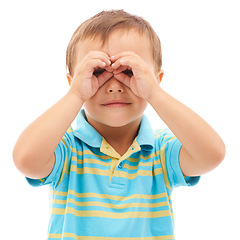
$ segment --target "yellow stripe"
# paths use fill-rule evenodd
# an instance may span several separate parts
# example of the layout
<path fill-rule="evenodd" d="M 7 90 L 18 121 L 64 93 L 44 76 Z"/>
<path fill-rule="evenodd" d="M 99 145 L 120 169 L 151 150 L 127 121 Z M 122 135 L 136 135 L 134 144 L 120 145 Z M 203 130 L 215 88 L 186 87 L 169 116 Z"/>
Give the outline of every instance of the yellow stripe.
<path fill-rule="evenodd" d="M 166 165 L 165 156 L 165 150 L 166 142 L 165 145 L 161 148 L 160 153 L 160 159 L 162 167 L 163 174 L 165 183 L 165 186 L 170 190 L 171 190 L 171 186 L 168 178 Z M 175 136 L 170 139 L 169 140 L 169 141 L 175 138 Z"/>
<path fill-rule="evenodd" d="M 101 161 L 100 159 L 88 158 L 84 158 L 84 160 L 82 159 L 77 159 L 77 157 L 73 156 L 72 156 L 71 160 L 75 162 L 77 162 L 77 164 L 83 164 L 83 160 L 85 164 L 86 163 L 92 163 L 97 164 L 103 166 L 110 166 L 111 164 L 111 162 Z"/>
<path fill-rule="evenodd" d="M 51 192 L 52 194 L 60 196 L 66 196 L 69 194 L 71 194 L 78 198 L 92 198 L 109 199 L 119 201 L 124 201 L 134 199 L 156 199 L 161 198 L 168 197 L 166 192 L 159 194 L 152 195 L 138 194 L 134 194 L 130 196 L 126 197 L 124 196 L 110 195 L 106 194 L 88 193 L 78 193 L 73 190 L 69 190 L 68 192 L 52 191 Z"/>
<path fill-rule="evenodd" d="M 146 240 L 172 240 L 174 239 L 174 235 L 161 236 L 149 237 L 133 237 L 129 238 L 129 237 L 124 238 L 118 237 L 99 237 L 93 236 L 95 237 L 87 236 L 81 236 L 71 233 L 65 233 L 61 234 L 50 234 L 49 233 L 48 238 L 57 238 L 61 239 L 62 237 L 66 237 L 73 238 L 76 240 L 125 240 L 129 239 L 134 240 L 139 240 L 144 238 Z"/>
<path fill-rule="evenodd" d="M 155 137 L 155 139 L 160 137 L 162 133 L 166 132 L 166 130 L 164 129 L 159 129 L 154 131 Z"/>
<path fill-rule="evenodd" d="M 89 150 L 77 151 L 76 152 L 76 148 L 73 148 L 70 146 L 72 152 L 78 153 L 77 154 L 77 156 L 90 155 L 94 156 L 100 159 L 104 159 L 108 160 L 112 157 L 108 156 L 102 156 L 94 154 L 93 152 Z M 147 160 L 154 157 L 158 157 L 156 156 L 159 155 L 160 150 L 155 153 L 152 153 L 146 156 L 140 155 L 139 158 L 126 158 L 131 162 L 138 162 L 139 160 L 140 159 Z M 97 160 L 96 158 L 95 160 Z"/>
<path fill-rule="evenodd" d="M 154 169 L 154 171 L 150 170 L 139 170 L 135 173 L 133 173 L 133 174 L 121 171 L 115 171 L 115 176 L 130 179 L 134 179 L 139 176 L 155 176 L 161 174 L 162 174 L 162 168 L 156 168 L 158 169 Z M 78 168 L 77 166 L 73 165 L 71 165 L 71 171 L 73 171 L 77 173 L 78 174 L 92 174 L 104 176 L 109 176 L 110 169 L 108 170 L 104 170 L 96 168 L 88 168 L 90 167 Z"/>
<path fill-rule="evenodd" d="M 171 189 L 170 183 L 168 179 L 166 166 L 165 157 L 165 145 L 160 149 L 162 150 L 161 153 L 161 161 L 163 174 L 165 185 L 170 191 Z"/>
<path fill-rule="evenodd" d="M 79 156 L 88 155 L 86 154 L 91 155 L 101 159 L 110 159 L 110 156 L 100 155 L 95 154 L 90 150 L 76 151 L 76 148 L 74 148 L 71 146 L 69 146 L 71 150 L 71 152 L 78 154 L 76 155 Z"/>
<path fill-rule="evenodd" d="M 63 209 L 57 208 L 52 208 L 52 214 L 54 214 L 65 215 L 66 213 L 71 214 L 73 214 L 78 217 L 101 217 L 117 219 L 134 218 L 156 218 L 160 217 L 171 216 L 171 214 L 170 210 L 166 210 L 153 212 L 126 212 L 118 213 L 103 211 L 92 210 L 84 211 L 77 210 L 71 207 L 67 207 Z"/>
<path fill-rule="evenodd" d="M 79 156 L 82 156 L 88 154 L 88 155 L 92 155 L 98 158 L 103 159 L 108 159 L 111 157 L 109 156 L 102 156 L 94 154 L 93 152 L 89 150 L 77 151 L 75 150 L 77 149 L 70 146 L 71 151 L 75 153 Z M 126 158 L 131 162 L 138 162 L 139 160 L 140 159 L 147 160 L 151 158 L 156 157 L 156 158 L 160 157 L 161 153 L 161 150 L 159 150 L 154 153 L 152 153 L 146 156 L 144 156 L 141 154 L 138 159 L 134 158 Z M 169 141 L 174 140 L 172 139 L 177 138 L 174 136 L 172 137 L 167 141 Z M 163 141 L 165 138 L 169 138 L 171 136 L 166 135 L 165 137 L 164 135 Z"/>
<path fill-rule="evenodd" d="M 108 156 L 102 156 L 94 154 L 93 152 L 89 150 L 77 151 L 76 152 L 76 148 L 71 148 L 73 147 L 69 146 L 72 152 L 76 153 L 78 155 L 76 156 L 90 155 L 97 157 L 97 158 L 109 160 L 112 157 Z M 160 155 L 160 150 L 153 153 L 152 153 L 146 156 L 140 155 L 139 158 L 126 158 L 131 162 L 138 162 L 139 160 L 140 159 L 147 160 L 154 157 L 161 157 L 157 155 Z"/>
<path fill-rule="evenodd" d="M 49 233 L 48 236 L 48 238 L 57 238 L 61 239 L 63 236 L 63 234 L 53 234 Z M 77 239 L 76 237 L 75 239 Z M 75 236 L 76 236 L 76 235 L 75 234 Z"/>
<path fill-rule="evenodd" d="M 135 167 L 137 168 L 140 166 L 150 166 L 154 165 L 159 164 L 159 159 L 161 158 L 162 150 L 163 149 L 159 150 L 146 156 L 140 155 L 139 158 L 128 158 L 126 159 L 130 162 L 138 162 L 138 164 L 137 166 L 130 166 L 127 164 L 131 170 L 135 170 Z M 77 151 L 77 155 L 80 156 L 84 155 L 85 156 L 88 154 L 96 157 L 100 159 L 99 160 L 94 158 L 84 158 L 84 162 L 98 164 L 104 166 L 109 166 L 112 164 L 109 162 L 110 163 L 106 162 L 100 160 L 108 160 L 112 158 L 109 156 L 102 156 L 94 154 L 89 150 L 85 150 L 83 151 Z M 77 159 L 77 157 L 76 156 L 72 156 L 71 160 L 76 162 L 79 164 L 83 164 L 83 159 Z M 148 162 L 143 162 L 139 161 L 139 159 L 143 159 L 145 161 L 151 158 L 156 158 L 156 160 Z M 73 152 L 76 152 L 76 148 L 74 148 L 70 147 Z M 171 140 L 176 137 L 173 137 Z"/>
<path fill-rule="evenodd" d="M 111 170 L 104 170 L 96 168 L 88 168 L 90 167 L 79 168 L 75 165 L 71 165 L 71 171 L 73 171 L 77 173 L 78 174 L 93 174 L 98 175 L 107 176 L 109 175 L 109 171 Z"/>
<path fill-rule="evenodd" d="M 77 164 L 83 164 L 83 162 L 86 163 L 91 163 L 96 164 L 107 167 L 111 165 L 111 162 L 102 161 L 97 159 L 91 158 L 84 158 L 84 160 L 82 159 L 77 159 L 77 157 L 76 156 L 72 156 L 71 160 L 75 162 L 77 162 Z M 158 159 L 150 162 L 138 162 L 138 165 L 134 166 L 130 166 L 129 164 L 125 163 L 124 167 L 130 170 L 137 170 L 139 166 L 148 166 L 152 167 L 154 165 L 160 164 L 159 159 Z"/>
<path fill-rule="evenodd" d="M 68 148 L 66 143 L 64 139 L 60 140 L 62 141 L 66 148 L 67 152 L 64 162 L 64 164 L 60 178 L 59 183 L 58 181 L 58 185 L 62 182 L 65 172 L 66 172 L 67 177 L 69 173 L 68 172 Z"/>
<path fill-rule="evenodd" d="M 64 200 L 52 199 L 51 203 L 65 205 L 68 203 L 72 203 L 77 206 L 81 206 L 85 207 L 90 206 L 96 206 L 108 208 L 115 209 L 122 209 L 135 207 L 142 208 L 155 208 L 159 207 L 168 206 L 170 202 L 166 201 L 157 203 L 134 203 L 116 204 L 106 203 L 93 201 L 85 202 L 78 202 L 71 198 L 68 198 L 68 200 Z"/>
<path fill-rule="evenodd" d="M 67 131 L 67 133 L 73 132 L 73 128 L 70 126 Z"/>
<path fill-rule="evenodd" d="M 127 159 L 131 162 L 138 162 L 139 160 L 140 159 L 147 160 L 156 156 L 158 155 L 156 153 L 152 153 L 146 156 L 143 156 L 142 154 L 138 157 L 140 158 L 129 158 Z"/>
<path fill-rule="evenodd" d="M 125 162 L 124 167 L 130 170 L 137 170 L 140 166 L 144 166 L 142 167 L 147 166 L 151 167 L 155 164 L 158 164 L 156 162 L 158 161 L 152 161 L 154 162 L 149 162 L 143 163 L 145 162 L 139 162 L 138 165 L 134 166 L 130 166 L 130 165 L 126 163 Z"/>

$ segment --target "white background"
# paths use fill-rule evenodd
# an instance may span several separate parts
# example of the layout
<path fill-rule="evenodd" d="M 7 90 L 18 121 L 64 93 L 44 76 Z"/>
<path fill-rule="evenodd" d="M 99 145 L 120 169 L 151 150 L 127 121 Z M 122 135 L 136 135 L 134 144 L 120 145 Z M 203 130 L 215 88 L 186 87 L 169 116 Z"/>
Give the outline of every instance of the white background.
<path fill-rule="evenodd" d="M 1 150 L 0 199 L 1 210 L 0 215 L 1 224 L 0 239 L 8 240 L 12 239 L 39 240 L 46 239 L 49 214 L 48 187 L 34 188 L 29 186 L 22 175 L 15 168 L 12 159 L 12 150 L 17 137 L 26 126 L 65 94 L 68 88 L 65 65 L 65 53 L 67 45 L 74 31 L 84 20 L 105 9 L 123 9 L 131 13 L 142 16 L 150 22 L 161 39 L 163 52 L 163 68 L 165 72 L 162 84 L 162 88 L 194 110 L 213 126 L 224 140 L 226 145 L 227 151 L 224 162 L 215 170 L 202 177 L 200 183 L 194 188 L 178 188 L 173 193 L 173 201 L 176 239 L 183 240 L 238 239 L 239 235 L 240 214 L 239 201 L 239 151 L 240 117 L 239 108 L 240 98 L 239 89 L 240 75 L 239 71 L 240 45 L 240 6 L 238 1 L 229 0 L 175 1 L 160 0 L 156 1 L 91 1 L 55 0 L 27 1 L 8 0 L 0 2 L 0 74 L 1 78 L 0 93 L 1 115 L 0 120 L 1 131 L 0 146 Z M 165 127 L 163 123 L 150 107 L 146 112 L 150 118 L 155 129 Z"/>

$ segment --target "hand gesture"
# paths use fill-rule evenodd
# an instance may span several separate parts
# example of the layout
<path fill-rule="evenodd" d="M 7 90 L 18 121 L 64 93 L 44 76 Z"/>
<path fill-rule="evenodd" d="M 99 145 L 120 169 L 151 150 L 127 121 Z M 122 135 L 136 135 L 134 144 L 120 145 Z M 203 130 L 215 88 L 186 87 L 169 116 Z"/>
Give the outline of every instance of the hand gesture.
<path fill-rule="evenodd" d="M 110 67 L 111 63 L 109 56 L 106 53 L 98 51 L 91 51 L 86 55 L 78 65 L 76 69 L 73 78 L 69 73 L 68 77 L 71 83 L 71 87 L 70 90 L 78 95 L 80 99 L 84 102 L 93 96 L 103 84 L 113 76 L 113 74 Z"/>
<path fill-rule="evenodd" d="M 121 82 L 131 89 L 134 94 L 146 100 L 148 100 L 151 96 L 152 92 L 158 85 L 157 77 L 154 74 L 154 69 L 152 68 L 153 64 L 151 65 L 146 62 L 136 54 L 132 52 L 123 52 L 111 58 L 113 71 L 114 77 Z"/>

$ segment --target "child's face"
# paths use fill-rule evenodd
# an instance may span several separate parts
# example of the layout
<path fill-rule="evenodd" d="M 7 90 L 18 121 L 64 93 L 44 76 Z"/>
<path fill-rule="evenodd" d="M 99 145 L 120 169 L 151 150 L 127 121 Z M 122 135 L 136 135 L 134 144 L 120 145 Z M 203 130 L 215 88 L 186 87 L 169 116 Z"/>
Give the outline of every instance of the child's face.
<path fill-rule="evenodd" d="M 121 127 L 130 124 L 139 124 L 144 111 L 147 106 L 147 101 L 137 96 L 125 85 L 116 79 L 113 74 L 113 76 L 99 88 L 96 94 L 84 103 L 85 110 L 89 123 L 94 126 L 95 125 L 101 126 L 105 125 L 113 127 Z M 138 55 L 148 64 L 150 69 L 154 72 L 155 71 L 155 67 L 151 52 L 150 43 L 148 37 L 144 35 L 141 35 L 137 32 L 131 29 L 128 33 L 121 30 L 117 30 L 111 33 L 103 48 L 100 40 L 96 39 L 92 40 L 88 39 L 80 42 L 77 48 L 76 65 L 80 62 L 89 51 L 101 51 L 106 53 L 110 57 L 123 52 L 133 52 Z"/>

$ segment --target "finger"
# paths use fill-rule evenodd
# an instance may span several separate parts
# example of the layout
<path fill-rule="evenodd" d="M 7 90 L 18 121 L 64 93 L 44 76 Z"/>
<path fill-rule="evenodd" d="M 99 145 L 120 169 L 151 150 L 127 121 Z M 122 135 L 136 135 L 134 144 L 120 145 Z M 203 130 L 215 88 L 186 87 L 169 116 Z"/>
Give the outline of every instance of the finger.
<path fill-rule="evenodd" d="M 120 65 L 118 68 L 113 71 L 114 74 L 118 74 L 128 69 L 131 69 L 127 66 Z"/>
<path fill-rule="evenodd" d="M 93 63 L 92 64 L 92 69 L 93 71 L 97 69 L 104 69 L 106 65 L 107 64 L 103 61 L 99 59 L 93 59 L 89 64 Z"/>
<path fill-rule="evenodd" d="M 109 72 L 113 72 L 115 70 L 111 67 L 113 66 L 106 66 L 105 69 Z"/>
<path fill-rule="evenodd" d="M 101 75 L 100 74 L 98 78 L 99 86 L 100 88 L 103 84 L 114 76 L 113 73 L 106 71 L 104 71 Z"/>
<path fill-rule="evenodd" d="M 121 72 L 122 73 L 116 74 L 114 74 L 114 77 L 119 81 L 125 85 L 130 88 L 130 80 L 131 78 L 125 74 Z"/>
<path fill-rule="evenodd" d="M 127 57 L 137 55 L 133 52 L 123 52 L 119 53 L 115 55 L 110 57 L 110 59 L 113 63 L 117 61 L 119 59 L 123 57 Z"/>
<path fill-rule="evenodd" d="M 85 58 L 90 59 L 99 59 L 106 63 L 106 66 L 110 66 L 112 63 L 109 56 L 105 53 L 100 51 L 90 51 L 86 56 Z"/>
<path fill-rule="evenodd" d="M 79 65 L 79 68 L 77 69 L 75 74 L 81 73 L 81 74 L 85 72 L 85 77 L 90 78 L 91 78 L 91 77 L 96 69 L 101 68 L 99 69 L 104 69 L 106 65 L 107 64 L 99 59 L 93 59 L 86 61 L 83 65 Z"/>
<path fill-rule="evenodd" d="M 137 63 L 141 62 L 140 56 L 139 58 L 136 54 L 134 55 L 126 55 L 119 57 L 114 63 L 113 62 L 111 66 L 115 69 L 116 69 L 122 65 L 123 66 L 128 66 L 132 68 L 136 65 L 137 67 Z"/>
<path fill-rule="evenodd" d="M 127 69 L 128 67 L 130 70 L 131 66 L 128 64 L 132 62 L 127 58 L 123 57 L 119 59 L 110 66 L 114 69 L 115 73 L 119 73 Z"/>
<path fill-rule="evenodd" d="M 110 66 L 108 66 L 104 68 L 96 68 L 93 73 L 93 75 L 96 75 L 94 76 L 99 77 L 102 73 L 106 71 L 110 73 L 114 72 L 113 71 L 112 67 Z"/>

